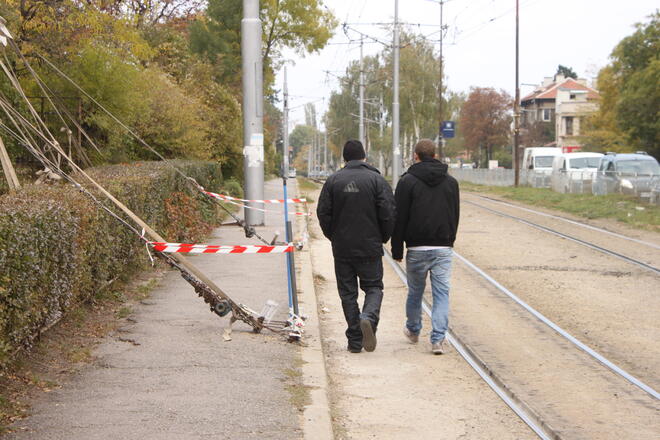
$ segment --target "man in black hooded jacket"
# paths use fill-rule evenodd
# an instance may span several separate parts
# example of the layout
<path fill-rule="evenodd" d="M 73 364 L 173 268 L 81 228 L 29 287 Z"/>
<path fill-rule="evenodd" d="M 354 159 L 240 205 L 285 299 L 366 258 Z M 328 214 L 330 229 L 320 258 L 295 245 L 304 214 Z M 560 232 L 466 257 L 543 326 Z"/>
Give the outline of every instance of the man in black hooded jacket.
<path fill-rule="evenodd" d="M 375 332 L 379 321 L 380 308 L 383 296 L 383 268 L 382 264 L 383 244 L 389 240 L 393 231 L 395 218 L 394 199 L 391 187 L 380 174 L 378 170 L 365 162 L 366 154 L 360 141 L 350 140 L 344 145 L 343 154 L 346 166 L 328 178 L 322 189 L 317 208 L 317 215 L 324 234 L 332 243 L 337 285 L 347 325 L 346 336 L 348 340 L 348 350 L 358 354 L 363 347 L 366 351 L 374 351 L 376 344 Z M 365 301 L 361 312 L 358 303 L 358 278 L 360 287 L 365 293 Z"/>
<path fill-rule="evenodd" d="M 403 242 L 407 245 L 406 265 L 408 285 L 408 296 L 406 304 L 407 319 L 404 333 L 411 343 L 417 343 L 422 326 L 421 315 L 421 304 L 426 282 L 426 277 L 430 273 L 433 300 L 431 341 L 433 354 L 444 354 L 444 339 L 448 327 L 449 285 L 453 248 L 459 221 L 459 189 L 457 181 L 447 173 L 448 166 L 435 159 L 435 144 L 427 138 L 419 141 L 415 147 L 415 162 L 401 178 L 395 192 L 397 215 L 395 228 L 392 238 L 392 255 L 395 260 L 401 261 L 403 257 Z"/>

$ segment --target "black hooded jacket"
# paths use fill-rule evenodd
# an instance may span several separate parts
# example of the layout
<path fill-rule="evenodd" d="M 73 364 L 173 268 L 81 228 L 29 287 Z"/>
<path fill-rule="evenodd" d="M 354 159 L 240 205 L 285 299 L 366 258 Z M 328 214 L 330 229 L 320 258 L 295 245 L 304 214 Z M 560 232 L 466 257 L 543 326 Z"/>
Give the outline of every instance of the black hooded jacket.
<path fill-rule="evenodd" d="M 403 246 L 404 240 L 407 247 L 418 246 L 445 246 L 452 247 L 455 241 L 459 220 L 459 187 L 457 181 L 447 173 L 448 166 L 435 159 L 414 163 L 402 177 L 398 183 L 395 194 L 397 214 L 396 223 L 392 239 L 392 258 L 399 260 L 403 258 Z"/>
<path fill-rule="evenodd" d="M 376 168 L 360 160 L 348 161 L 346 166 L 328 178 L 322 189 L 317 208 L 317 215 L 324 234 L 332 243 L 334 258 L 350 260 L 381 257 L 383 254 L 382 244 L 388 241 L 393 231 L 395 215 L 394 200 L 391 188 Z"/>

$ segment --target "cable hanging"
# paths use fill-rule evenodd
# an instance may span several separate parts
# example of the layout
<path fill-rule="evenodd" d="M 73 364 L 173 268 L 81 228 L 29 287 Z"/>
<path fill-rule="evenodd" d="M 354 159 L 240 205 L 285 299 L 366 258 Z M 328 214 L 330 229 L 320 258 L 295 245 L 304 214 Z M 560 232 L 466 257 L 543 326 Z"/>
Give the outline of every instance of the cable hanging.
<path fill-rule="evenodd" d="M 18 143 L 26 148 L 44 167 L 73 185 L 101 209 L 107 213 L 149 246 L 150 242 L 145 236 L 145 232 L 157 241 L 165 240 L 159 235 L 76 164 L 70 156 L 66 154 L 30 102 L 13 71 L 0 60 L 0 67 L 25 103 L 34 123 L 29 120 L 11 105 L 4 95 L 0 94 L 0 107 L 14 126 L 14 130 L 0 120 L 0 127 L 9 133 Z M 275 321 L 265 322 L 264 318 L 245 306 L 234 301 L 203 274 L 179 255 L 172 255 L 156 252 L 157 256 L 165 260 L 170 266 L 179 270 L 183 278 L 190 283 L 198 294 L 211 306 L 211 310 L 220 316 L 232 313 L 230 323 L 240 320 L 251 326 L 256 333 L 265 328 L 275 332 L 283 332 L 289 322 Z M 62 168 L 61 163 L 62 158 L 68 163 L 72 171 L 85 178 L 116 206 L 122 210 L 137 226 L 129 222 L 100 200 L 69 173 Z M 24 64 L 29 67 L 29 62 L 24 58 L 6 30 L 0 25 L 0 44 L 10 42 L 10 47 L 19 53 Z M 189 181 L 193 182 L 198 188 L 202 188 L 195 180 L 185 175 L 172 164 L 167 163 Z M 37 83 L 41 81 L 31 67 L 27 69 L 32 73 Z M 39 148 L 34 135 L 44 143 L 44 149 Z M 53 156 L 48 158 L 47 151 Z M 154 150 L 143 141 L 148 148 Z M 131 132 L 125 125 L 121 124 Z M 163 157 L 153 150 L 159 156 Z"/>
<path fill-rule="evenodd" d="M 218 205 L 229 215 L 235 220 L 236 224 L 244 229 L 246 237 L 254 237 L 266 244 L 271 244 L 271 242 L 262 237 L 255 229 L 240 218 L 218 200 L 208 196 L 204 191 L 204 188 L 193 178 L 187 175 L 178 167 L 160 153 L 143 139 L 133 130 L 124 123 L 67 75 L 49 60 L 39 53 L 35 54 L 58 74 L 70 83 L 109 116 L 148 150 L 171 168 L 199 191 L 208 200 L 212 201 Z M 79 125 L 78 129 L 83 129 Z"/>

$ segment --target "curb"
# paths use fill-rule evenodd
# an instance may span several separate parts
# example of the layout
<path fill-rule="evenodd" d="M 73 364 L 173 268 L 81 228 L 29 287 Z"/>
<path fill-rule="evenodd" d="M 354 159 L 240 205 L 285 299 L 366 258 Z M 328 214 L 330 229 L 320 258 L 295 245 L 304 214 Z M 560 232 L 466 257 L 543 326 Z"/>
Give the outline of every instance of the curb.
<path fill-rule="evenodd" d="M 305 305 L 304 309 L 308 316 L 306 324 L 304 340 L 306 344 L 302 348 L 301 353 L 303 362 L 302 366 L 303 384 L 309 391 L 311 403 L 304 407 L 302 424 L 303 438 L 309 440 L 333 440 L 334 436 L 328 397 L 328 384 L 326 367 L 322 344 L 316 292 L 314 283 L 311 253 L 311 248 L 308 243 L 307 250 L 300 252 L 299 283 L 299 303 Z M 308 220 L 300 218 L 299 226 Z"/>

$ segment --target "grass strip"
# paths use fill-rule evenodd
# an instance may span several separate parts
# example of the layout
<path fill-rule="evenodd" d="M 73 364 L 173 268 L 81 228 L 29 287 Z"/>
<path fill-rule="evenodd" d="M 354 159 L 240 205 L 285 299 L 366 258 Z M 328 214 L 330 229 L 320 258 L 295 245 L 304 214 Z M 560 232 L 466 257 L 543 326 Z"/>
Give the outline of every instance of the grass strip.
<path fill-rule="evenodd" d="M 619 194 L 610 194 L 603 196 L 596 196 L 589 194 L 564 194 L 543 188 L 521 187 L 506 187 L 479 185 L 467 182 L 459 182 L 462 190 L 488 195 L 494 195 L 530 205 L 552 209 L 569 213 L 578 216 L 590 219 L 606 218 L 613 219 L 639 229 L 649 230 L 660 233 L 660 206 L 648 204 L 632 197 Z"/>

